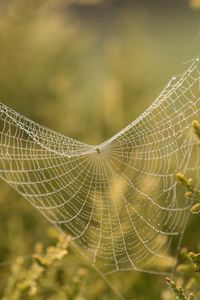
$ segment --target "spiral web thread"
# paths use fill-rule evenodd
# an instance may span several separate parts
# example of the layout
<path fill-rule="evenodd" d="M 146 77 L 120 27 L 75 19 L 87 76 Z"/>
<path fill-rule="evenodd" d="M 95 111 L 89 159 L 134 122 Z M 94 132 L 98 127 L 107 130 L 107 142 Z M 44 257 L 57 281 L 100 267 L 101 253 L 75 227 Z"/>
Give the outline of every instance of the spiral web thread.
<path fill-rule="evenodd" d="M 53 224 L 64 232 L 70 234 L 94 266 L 106 275 L 116 271 L 131 270 L 139 270 L 156 273 L 168 273 L 174 266 L 176 262 L 175 256 L 180 244 L 187 221 L 192 200 L 185 199 L 175 179 L 176 172 L 180 171 L 193 175 L 198 175 L 200 164 L 195 137 L 191 130 L 191 123 L 193 119 L 198 118 L 200 109 L 200 64 L 199 59 L 194 59 L 184 73 L 172 78 L 160 95 L 142 115 L 128 126 L 110 139 L 98 146 L 91 146 L 59 134 L 40 125 L 17 113 L 3 104 L 0 104 L 0 177 L 24 197 Z"/>

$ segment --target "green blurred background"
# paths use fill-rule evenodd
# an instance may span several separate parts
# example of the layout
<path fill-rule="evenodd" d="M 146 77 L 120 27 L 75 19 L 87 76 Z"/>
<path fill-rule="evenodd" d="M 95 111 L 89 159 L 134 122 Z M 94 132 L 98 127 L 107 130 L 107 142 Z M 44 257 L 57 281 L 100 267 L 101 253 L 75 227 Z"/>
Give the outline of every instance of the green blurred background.
<path fill-rule="evenodd" d="M 90 144 L 98 144 L 110 137 L 128 124 L 147 108 L 158 95 L 172 75 L 179 73 L 182 68 L 181 63 L 200 53 L 200 39 L 197 35 L 200 31 L 200 9 L 198 9 L 198 1 L 170 0 L 129 0 L 100 1 L 96 0 L 70 1 L 59 0 L 55 1 L 23 0 L 6 1 L 0 0 L 0 101 L 19 112 L 44 125 L 69 136 Z M 0 262 L 11 261 L 18 256 L 25 256 L 32 253 L 34 245 L 39 241 L 51 244 L 51 239 L 47 232 L 50 225 L 29 204 L 6 185 L 1 182 L 0 189 Z M 81 291 L 76 295 L 63 298 L 54 292 L 47 291 L 29 299 L 115 299 L 115 296 L 102 279 L 71 251 L 65 261 L 64 270 L 65 285 L 69 284 L 83 264 L 87 271 L 85 281 L 81 283 Z M 123 280 L 115 278 L 115 284 L 128 298 L 145 300 L 150 299 L 173 299 L 166 289 L 164 278 L 153 275 L 134 273 L 124 273 Z M 198 233 L 199 216 L 191 218 L 184 240 L 184 245 L 195 250 L 199 238 Z M 0 298 L 2 297 L 4 286 L 9 276 L 9 265 L 0 266 Z M 56 284 L 51 277 L 52 284 Z"/>

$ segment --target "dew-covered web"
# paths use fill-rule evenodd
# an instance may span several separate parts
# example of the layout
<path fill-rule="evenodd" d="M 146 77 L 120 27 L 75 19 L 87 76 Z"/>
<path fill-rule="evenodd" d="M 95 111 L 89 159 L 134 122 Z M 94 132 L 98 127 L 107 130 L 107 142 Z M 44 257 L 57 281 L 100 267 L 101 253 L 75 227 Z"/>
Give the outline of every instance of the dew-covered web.
<path fill-rule="evenodd" d="M 105 142 L 97 146 L 91 146 L 62 135 L 39 125 L 2 104 L 0 106 L 0 177 L 23 196 L 53 224 L 64 232 L 70 234 L 87 256 L 92 264 L 104 274 L 125 270 L 140 270 L 157 273 L 163 273 L 168 272 L 174 267 L 176 252 L 179 247 L 187 221 L 192 200 L 184 199 L 181 188 L 176 184 L 175 175 L 177 171 L 188 173 L 199 172 L 200 160 L 196 151 L 195 135 L 191 131 L 192 120 L 198 118 L 200 109 L 200 61 L 195 58 L 183 74 L 172 78 L 160 95 L 144 113 L 127 127 Z"/>

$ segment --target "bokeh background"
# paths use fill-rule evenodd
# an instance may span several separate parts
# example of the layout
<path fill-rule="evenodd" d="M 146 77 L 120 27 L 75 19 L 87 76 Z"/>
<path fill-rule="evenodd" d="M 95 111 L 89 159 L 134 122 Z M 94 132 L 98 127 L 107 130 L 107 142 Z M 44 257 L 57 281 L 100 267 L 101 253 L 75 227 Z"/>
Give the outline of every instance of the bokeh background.
<path fill-rule="evenodd" d="M 34 0 L 0 0 L 0 101 L 36 121 L 66 135 L 90 144 L 98 144 L 108 138 L 131 122 L 151 104 L 170 78 L 185 66 L 181 64 L 200 53 L 200 2 L 196 0 L 129 0 L 100 1 L 96 0 L 53 0 L 44 1 Z M 35 244 L 41 240 L 46 246 L 52 242 L 48 222 L 22 198 L 1 182 L 0 189 L 0 262 L 13 261 L 19 256 L 26 256 L 32 253 Z M 49 280 L 50 284 L 39 294 L 29 299 L 80 299 L 117 299 L 103 280 L 80 258 L 71 250 L 62 266 L 63 286 L 59 287 L 52 274 Z M 129 299 L 146 300 L 161 299 L 165 300 L 174 298 L 168 291 L 163 277 L 133 272 L 124 274 L 123 280 L 115 278 L 115 284 Z M 183 244 L 194 250 L 198 247 L 199 233 L 198 229 L 199 217 L 191 217 L 184 239 Z M 84 267 L 86 272 L 76 291 L 68 291 L 63 298 L 57 293 L 64 286 L 73 289 L 78 270 Z M 5 285 L 10 275 L 10 264 L 0 265 L 0 298 L 2 297 Z"/>

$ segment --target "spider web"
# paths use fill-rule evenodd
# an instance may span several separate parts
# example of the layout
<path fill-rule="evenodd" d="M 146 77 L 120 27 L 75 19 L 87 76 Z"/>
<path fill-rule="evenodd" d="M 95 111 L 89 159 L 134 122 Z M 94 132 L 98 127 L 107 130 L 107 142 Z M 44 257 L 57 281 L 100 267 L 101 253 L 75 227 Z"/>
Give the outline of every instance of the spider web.
<path fill-rule="evenodd" d="M 192 200 L 185 199 L 182 189 L 176 184 L 175 175 L 178 170 L 190 174 L 199 172 L 200 158 L 196 155 L 195 135 L 191 133 L 191 123 L 193 119 L 198 118 L 200 107 L 200 66 L 199 59 L 194 59 L 183 74 L 173 77 L 155 101 L 141 116 L 128 126 L 110 139 L 97 146 L 91 146 L 62 135 L 46 128 L 17 113 L 3 104 L 0 105 L 0 177 L 24 197 L 53 224 L 64 232 L 70 234 L 87 256 L 92 264 L 105 275 L 116 271 L 131 270 L 139 270 L 156 273 L 167 273 L 172 270 L 176 262 L 175 256 L 180 244 L 187 221 Z"/>

